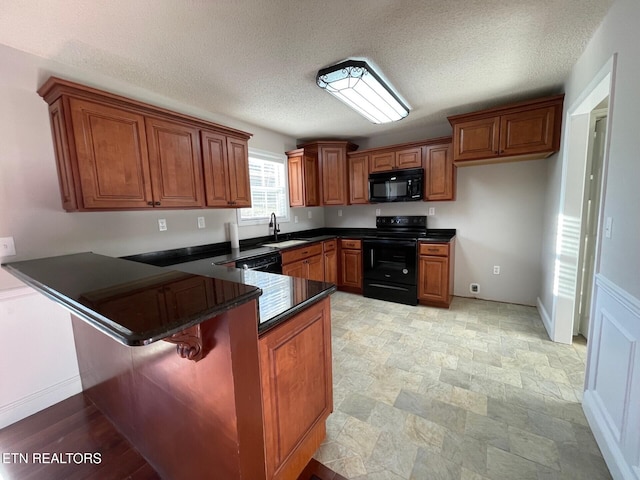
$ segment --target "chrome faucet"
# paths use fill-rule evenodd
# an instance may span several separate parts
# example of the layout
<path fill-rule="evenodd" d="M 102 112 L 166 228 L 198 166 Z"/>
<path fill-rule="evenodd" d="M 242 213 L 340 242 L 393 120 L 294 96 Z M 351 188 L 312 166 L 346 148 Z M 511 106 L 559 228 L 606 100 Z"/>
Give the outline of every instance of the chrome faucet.
<path fill-rule="evenodd" d="M 275 212 L 272 212 L 270 217 L 269 228 L 273 228 L 274 241 L 278 242 L 277 241 L 278 239 L 278 234 L 280 231 L 276 222 L 276 216 Z"/>

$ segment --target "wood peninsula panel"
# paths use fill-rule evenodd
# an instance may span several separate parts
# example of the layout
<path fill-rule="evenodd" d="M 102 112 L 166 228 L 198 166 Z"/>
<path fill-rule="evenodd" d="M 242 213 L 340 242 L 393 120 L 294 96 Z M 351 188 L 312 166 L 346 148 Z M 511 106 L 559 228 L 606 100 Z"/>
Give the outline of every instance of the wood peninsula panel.
<path fill-rule="evenodd" d="M 175 355 L 175 345 L 165 342 L 157 342 L 141 347 L 128 347 L 120 344 L 73 315 L 72 321 L 80 372 L 85 393 L 147 460 L 162 478 L 209 478 L 214 470 L 220 478 L 245 478 L 265 480 L 264 434 L 257 331 L 257 306 L 254 300 L 199 324 L 206 355 L 196 363 Z"/>

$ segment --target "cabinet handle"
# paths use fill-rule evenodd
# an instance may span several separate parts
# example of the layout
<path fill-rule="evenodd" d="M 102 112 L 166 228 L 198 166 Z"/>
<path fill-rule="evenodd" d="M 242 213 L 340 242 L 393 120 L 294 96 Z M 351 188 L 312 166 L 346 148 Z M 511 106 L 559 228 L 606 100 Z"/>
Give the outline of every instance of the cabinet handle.
<path fill-rule="evenodd" d="M 428 251 L 435 252 L 439 251 L 438 250 L 437 248 L 428 248 Z"/>
<path fill-rule="evenodd" d="M 154 203 L 156 204 L 154 205 L 160 206 L 161 204 L 162 203 L 158 201 Z"/>
<path fill-rule="evenodd" d="M 146 205 L 153 206 L 154 203 L 151 201 L 150 201 L 146 203 L 148 204 Z"/>
<path fill-rule="evenodd" d="M 504 154 L 504 150 L 500 150 L 501 155 L 503 152 Z"/>

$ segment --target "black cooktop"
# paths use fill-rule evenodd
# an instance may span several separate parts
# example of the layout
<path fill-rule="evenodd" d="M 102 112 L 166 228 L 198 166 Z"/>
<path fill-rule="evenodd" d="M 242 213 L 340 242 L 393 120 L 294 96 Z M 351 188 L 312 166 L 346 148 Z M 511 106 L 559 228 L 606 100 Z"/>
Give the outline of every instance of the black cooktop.
<path fill-rule="evenodd" d="M 376 216 L 376 238 L 418 239 L 427 235 L 427 216 Z"/>

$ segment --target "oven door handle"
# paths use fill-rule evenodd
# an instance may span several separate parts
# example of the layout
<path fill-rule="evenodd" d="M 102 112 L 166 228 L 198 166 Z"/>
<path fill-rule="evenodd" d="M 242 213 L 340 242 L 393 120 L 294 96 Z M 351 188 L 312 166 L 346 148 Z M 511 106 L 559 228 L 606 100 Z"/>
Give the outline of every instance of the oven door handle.
<path fill-rule="evenodd" d="M 400 247 L 416 247 L 417 243 L 415 240 L 389 239 L 367 239 L 363 240 L 363 247 L 387 246 Z"/>

